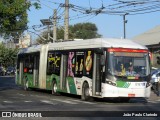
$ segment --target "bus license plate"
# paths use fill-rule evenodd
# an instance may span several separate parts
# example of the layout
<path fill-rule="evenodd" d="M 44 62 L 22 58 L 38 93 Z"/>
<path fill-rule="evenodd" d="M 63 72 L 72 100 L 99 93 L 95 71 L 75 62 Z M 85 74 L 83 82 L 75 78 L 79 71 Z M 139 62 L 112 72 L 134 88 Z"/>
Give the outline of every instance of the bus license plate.
<path fill-rule="evenodd" d="M 128 97 L 135 97 L 135 94 L 128 94 Z"/>

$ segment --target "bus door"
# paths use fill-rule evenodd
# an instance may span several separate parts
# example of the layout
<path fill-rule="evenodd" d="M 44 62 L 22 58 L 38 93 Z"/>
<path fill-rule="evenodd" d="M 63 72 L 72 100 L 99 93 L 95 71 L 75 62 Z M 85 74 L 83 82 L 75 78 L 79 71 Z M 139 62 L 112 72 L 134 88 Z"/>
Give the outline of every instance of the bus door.
<path fill-rule="evenodd" d="M 68 83 L 66 83 L 67 69 L 67 57 L 68 59 L 67 55 L 62 54 L 61 57 L 61 62 L 60 75 L 60 88 L 61 90 L 65 90 L 66 88 L 66 84 Z"/>
<path fill-rule="evenodd" d="M 105 71 L 104 64 L 103 66 L 104 62 L 104 55 L 97 53 L 99 54 L 95 53 L 94 54 L 94 62 L 93 66 L 94 64 L 93 73 L 93 83 L 92 81 L 93 87 L 93 96 L 100 96 L 101 94 L 101 85 L 102 81 Z"/>
<path fill-rule="evenodd" d="M 34 86 L 35 86 L 39 87 L 38 86 L 39 81 L 38 83 L 39 80 L 39 56 L 40 58 L 39 54 L 37 55 L 35 55 L 34 58 L 34 67 L 33 74 Z"/>

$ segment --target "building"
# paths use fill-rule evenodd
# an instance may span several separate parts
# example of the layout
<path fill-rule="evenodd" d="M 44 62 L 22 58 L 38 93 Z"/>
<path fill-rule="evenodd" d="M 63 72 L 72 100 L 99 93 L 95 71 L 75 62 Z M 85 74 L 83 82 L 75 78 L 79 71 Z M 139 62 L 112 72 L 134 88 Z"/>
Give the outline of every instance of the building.
<path fill-rule="evenodd" d="M 30 34 L 27 33 L 27 34 L 21 37 L 16 39 L 17 40 L 12 39 L 8 39 L 4 40 L 3 38 L 0 38 L 0 43 L 5 44 L 3 45 L 7 48 L 14 48 L 12 49 L 17 48 L 26 48 L 30 46 L 31 44 L 31 38 Z"/>
<path fill-rule="evenodd" d="M 143 33 L 139 35 L 134 37 L 133 40 L 134 41 L 138 43 L 147 46 L 151 53 L 151 62 L 153 66 L 158 67 L 159 65 L 157 63 L 157 56 L 160 55 L 160 26 L 156 26 L 156 27 Z"/>
<path fill-rule="evenodd" d="M 2 44 L 7 48 L 11 48 L 12 49 L 16 48 L 16 44 L 14 43 L 15 42 L 9 39 L 3 39 L 1 36 L 0 38 L 0 44 Z"/>
<path fill-rule="evenodd" d="M 26 48 L 30 46 L 31 44 L 31 38 L 30 34 L 27 33 L 27 34 L 22 37 L 19 38 L 19 43 L 17 45 L 18 48 Z"/>
<path fill-rule="evenodd" d="M 4 44 L 6 48 L 11 48 L 12 49 L 16 48 L 16 43 L 15 45 L 14 41 L 9 40 L 9 41 L 4 42 L 6 43 L 2 43 Z"/>

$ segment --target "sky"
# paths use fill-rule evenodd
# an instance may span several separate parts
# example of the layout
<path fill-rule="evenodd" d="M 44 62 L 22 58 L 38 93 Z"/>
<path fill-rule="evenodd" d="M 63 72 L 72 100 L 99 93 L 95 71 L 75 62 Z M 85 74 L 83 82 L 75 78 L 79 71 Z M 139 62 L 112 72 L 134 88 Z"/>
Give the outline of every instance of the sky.
<path fill-rule="evenodd" d="M 96 25 L 98 29 L 98 33 L 102 35 L 102 37 L 107 38 L 123 38 L 123 27 L 124 25 L 123 20 L 123 16 L 121 15 L 97 14 L 99 15 L 93 16 L 89 15 L 86 17 L 81 17 L 80 15 L 81 13 L 77 11 L 76 12 L 70 9 L 69 12 L 69 17 L 70 15 L 71 19 L 69 22 L 70 25 L 73 25 L 77 23 L 81 23 L 90 22 L 96 24 Z M 126 38 L 131 39 L 136 36 L 145 32 L 159 25 L 160 25 L 160 11 L 158 12 L 148 13 L 144 14 L 130 15 L 131 14 L 125 16 L 127 21 L 126 26 Z M 64 16 L 63 13 L 62 15 L 64 8 L 59 8 L 59 4 L 55 4 L 58 3 L 65 3 L 65 0 L 40 0 L 41 5 L 41 9 L 37 10 L 35 8 L 31 7 L 29 12 L 28 10 L 28 21 L 29 19 L 28 25 L 30 29 L 30 31 L 34 31 L 35 32 L 32 28 L 33 27 L 31 26 L 43 24 L 39 21 L 42 19 L 49 19 L 49 17 L 53 15 L 53 10 L 58 8 L 58 17 L 60 14 L 62 20 Z M 72 4 L 86 8 L 100 8 L 103 4 L 103 6 L 107 6 L 113 4 L 114 4 L 112 0 L 69 0 L 69 3 Z M 64 23 L 61 19 L 58 24 L 58 26 L 63 26 Z M 37 35 L 32 33 L 32 35 L 33 39 L 37 37 Z M 81 15 L 84 16 L 86 15 Z"/>

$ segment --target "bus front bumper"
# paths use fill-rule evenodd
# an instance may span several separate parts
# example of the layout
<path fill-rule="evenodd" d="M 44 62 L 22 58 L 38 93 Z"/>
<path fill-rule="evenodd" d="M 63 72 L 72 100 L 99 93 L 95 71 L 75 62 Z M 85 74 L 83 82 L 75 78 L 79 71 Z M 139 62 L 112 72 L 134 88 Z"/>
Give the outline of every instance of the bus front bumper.
<path fill-rule="evenodd" d="M 137 87 L 133 88 L 135 87 L 129 88 L 122 88 L 111 85 L 104 83 L 102 85 L 102 94 L 101 94 L 103 98 L 106 97 L 146 97 L 146 98 L 150 97 L 151 87 L 152 86 L 147 87 L 135 88 Z"/>

